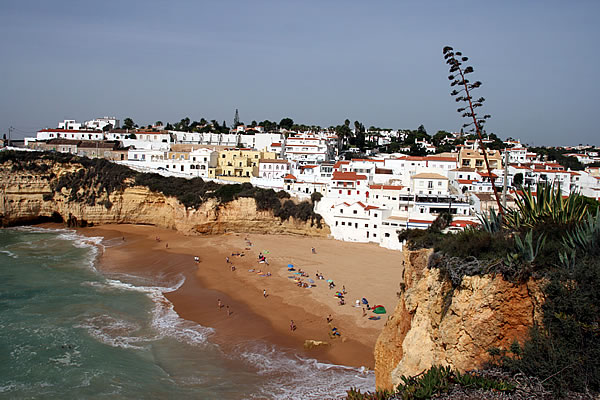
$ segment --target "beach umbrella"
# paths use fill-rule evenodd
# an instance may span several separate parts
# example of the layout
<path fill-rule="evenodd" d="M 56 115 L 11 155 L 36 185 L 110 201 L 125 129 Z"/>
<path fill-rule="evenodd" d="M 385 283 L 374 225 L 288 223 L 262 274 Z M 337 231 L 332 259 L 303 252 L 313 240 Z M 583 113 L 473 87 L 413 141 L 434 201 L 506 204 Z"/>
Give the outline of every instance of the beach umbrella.
<path fill-rule="evenodd" d="M 288 264 L 288 266 L 286 267 L 290 268 L 294 268 L 294 265 L 292 264 Z"/>
<path fill-rule="evenodd" d="M 374 308 L 373 311 L 376 314 L 384 314 L 386 313 L 386 309 L 382 306 L 378 306 Z"/>
<path fill-rule="evenodd" d="M 333 281 L 334 280 L 330 279 L 326 281 L 329 283 L 333 283 Z"/>

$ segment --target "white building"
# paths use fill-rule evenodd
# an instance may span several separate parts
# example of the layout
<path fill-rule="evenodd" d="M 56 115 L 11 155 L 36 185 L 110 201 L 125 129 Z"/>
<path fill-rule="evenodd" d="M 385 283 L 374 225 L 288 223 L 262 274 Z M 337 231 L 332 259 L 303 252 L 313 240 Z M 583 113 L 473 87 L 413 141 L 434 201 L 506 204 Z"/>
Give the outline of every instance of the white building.
<path fill-rule="evenodd" d="M 98 118 L 84 122 L 84 126 L 88 129 L 101 130 L 101 131 L 108 126 L 111 129 L 118 129 L 120 126 L 120 121 L 114 117 L 101 117 L 103 118 Z"/>
<path fill-rule="evenodd" d="M 86 140 L 98 140 L 100 141 L 105 139 L 105 135 L 102 131 L 86 130 L 78 130 L 69 128 L 67 129 L 57 128 L 59 129 L 43 129 L 37 132 L 36 140 L 39 141 L 54 139 Z"/>
<path fill-rule="evenodd" d="M 283 179 L 284 176 L 288 175 L 291 171 L 289 162 L 285 160 L 273 159 L 260 159 L 258 166 L 258 177 L 268 179 Z"/>

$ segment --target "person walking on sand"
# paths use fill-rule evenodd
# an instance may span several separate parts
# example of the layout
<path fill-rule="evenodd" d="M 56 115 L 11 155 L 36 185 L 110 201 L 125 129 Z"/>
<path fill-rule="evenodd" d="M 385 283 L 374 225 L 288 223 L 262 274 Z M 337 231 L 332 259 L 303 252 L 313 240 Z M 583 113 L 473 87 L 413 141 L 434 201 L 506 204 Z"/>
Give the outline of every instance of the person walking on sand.
<path fill-rule="evenodd" d="M 229 306 L 229 305 L 226 306 L 227 312 L 228 317 L 231 316 L 232 312 Z"/>
<path fill-rule="evenodd" d="M 316 254 L 316 250 L 313 246 L 311 249 L 312 254 Z"/>
<path fill-rule="evenodd" d="M 332 316 L 331 315 L 330 313 L 326 319 L 328 324 L 332 322 L 333 320 Z"/>
<path fill-rule="evenodd" d="M 265 288 L 263 291 L 263 297 L 266 298 L 267 298 L 267 292 Z"/>
<path fill-rule="evenodd" d="M 290 325 L 290 329 L 291 331 L 295 331 L 296 330 L 296 326 L 293 320 L 291 320 Z"/>
<path fill-rule="evenodd" d="M 223 306 L 223 305 L 220 299 L 218 299 L 217 304 L 219 311 Z"/>

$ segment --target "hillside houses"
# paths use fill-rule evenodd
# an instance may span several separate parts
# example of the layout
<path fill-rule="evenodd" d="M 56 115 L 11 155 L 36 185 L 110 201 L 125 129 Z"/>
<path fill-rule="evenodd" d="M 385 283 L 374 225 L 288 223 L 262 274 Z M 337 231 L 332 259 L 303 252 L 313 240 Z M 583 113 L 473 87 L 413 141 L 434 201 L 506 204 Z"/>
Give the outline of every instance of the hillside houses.
<path fill-rule="evenodd" d="M 504 150 L 487 150 L 492 175 L 486 169 L 482 151 L 473 139 L 464 140 L 459 133 L 446 137 L 443 143 L 454 148 L 453 152 L 434 154 L 436 150 L 426 139 L 417 139 L 417 145 L 426 149 L 429 154 L 424 156 L 378 153 L 368 156 L 362 154 L 351 157 L 359 148 L 348 149 L 343 153 L 339 151 L 339 139 L 330 130 L 299 132 L 284 130 L 267 132 L 261 127 L 240 125 L 223 133 L 211 132 L 207 125 L 198 131 L 166 130 L 161 126 L 130 130 L 120 129 L 118 120 L 106 117 L 80 124 L 73 120 L 64 120 L 58 128 L 40 130 L 36 137 L 27 140 L 29 148 L 105 158 L 119 162 L 141 171 L 156 172 L 166 176 L 195 177 L 229 183 L 249 182 L 260 187 L 284 190 L 298 199 L 307 199 L 315 192 L 324 196 L 315 206 L 331 229 L 331 235 L 337 239 L 374 243 L 391 248 L 401 248 L 397 232 L 409 228 L 427 229 L 441 213 L 451 213 L 454 219 L 452 229 L 462 229 L 477 222 L 477 214 L 498 208 L 493 194 L 492 177 L 499 192 L 507 185 L 507 206 L 511 206 L 513 198 L 510 194 L 520 185 L 536 190 L 536 185 L 541 182 L 557 185 L 564 195 L 575 192 L 598 199 L 600 195 L 600 167 L 590 167 L 583 171 L 571 171 L 554 161 L 545 160 L 516 140 L 506 140 Z M 386 143 L 403 138 L 406 133 L 401 131 L 372 130 L 366 136 L 368 141 Z M 581 150 L 573 148 L 572 156 L 584 161 L 597 159 L 597 153 L 586 148 Z"/>

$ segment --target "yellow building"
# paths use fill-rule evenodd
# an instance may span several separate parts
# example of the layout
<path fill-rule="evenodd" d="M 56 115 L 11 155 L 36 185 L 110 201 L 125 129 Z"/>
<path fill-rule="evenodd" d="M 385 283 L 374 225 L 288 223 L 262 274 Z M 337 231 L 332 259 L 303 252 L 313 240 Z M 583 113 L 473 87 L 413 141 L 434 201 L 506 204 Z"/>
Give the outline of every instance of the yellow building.
<path fill-rule="evenodd" d="M 258 177 L 259 160 L 264 159 L 276 159 L 276 153 L 272 152 L 261 151 L 250 149 L 227 149 L 218 152 L 217 167 L 209 169 L 209 177 L 230 180 L 241 181 L 239 182 L 249 181 L 251 177 Z"/>
<path fill-rule="evenodd" d="M 459 162 L 458 166 L 461 167 L 473 168 L 478 171 L 482 171 L 486 169 L 484 157 L 482 150 L 461 149 L 459 153 L 458 162 Z M 499 150 L 487 150 L 487 153 L 490 169 L 502 169 L 502 156 Z"/>

